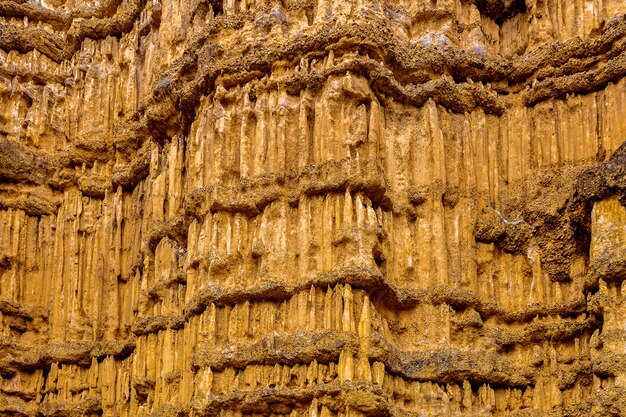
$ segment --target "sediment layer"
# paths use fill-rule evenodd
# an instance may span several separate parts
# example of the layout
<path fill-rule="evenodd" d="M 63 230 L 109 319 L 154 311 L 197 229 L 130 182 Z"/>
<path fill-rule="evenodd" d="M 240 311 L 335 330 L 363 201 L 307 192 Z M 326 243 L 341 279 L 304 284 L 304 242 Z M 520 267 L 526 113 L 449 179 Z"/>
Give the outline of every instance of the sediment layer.
<path fill-rule="evenodd" d="M 618 416 L 624 414 L 624 279 L 626 275 L 625 140 L 626 8 L 621 1 L 327 1 L 182 1 L 30 2 L 1 0 L 0 7 L 0 270 L 0 414 L 22 416 L 562 416 Z"/>

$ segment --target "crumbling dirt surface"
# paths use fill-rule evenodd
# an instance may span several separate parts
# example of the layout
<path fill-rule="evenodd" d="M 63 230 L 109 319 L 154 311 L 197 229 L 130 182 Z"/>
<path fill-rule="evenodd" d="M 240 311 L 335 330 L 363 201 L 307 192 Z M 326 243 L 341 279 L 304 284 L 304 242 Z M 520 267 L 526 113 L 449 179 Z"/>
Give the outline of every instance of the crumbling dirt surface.
<path fill-rule="evenodd" d="M 287 416 L 291 417 L 424 416 L 604 417 L 626 415 L 626 137 L 626 4 L 621 0 L 424 0 L 420 1 L 250 0 L 108 0 L 96 2 L 0 0 L 0 416 Z"/>

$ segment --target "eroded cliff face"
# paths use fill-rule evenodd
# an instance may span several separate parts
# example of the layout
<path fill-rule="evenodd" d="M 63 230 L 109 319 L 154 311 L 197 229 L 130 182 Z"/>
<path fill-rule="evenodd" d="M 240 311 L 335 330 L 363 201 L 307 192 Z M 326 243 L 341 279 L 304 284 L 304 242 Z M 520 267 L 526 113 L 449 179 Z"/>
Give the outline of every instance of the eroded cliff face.
<path fill-rule="evenodd" d="M 621 416 L 626 414 L 626 144 L 626 4 L 621 0 L 276 0 L 109 0 L 89 2 L 0 0 L 0 415 L 26 416 Z"/>

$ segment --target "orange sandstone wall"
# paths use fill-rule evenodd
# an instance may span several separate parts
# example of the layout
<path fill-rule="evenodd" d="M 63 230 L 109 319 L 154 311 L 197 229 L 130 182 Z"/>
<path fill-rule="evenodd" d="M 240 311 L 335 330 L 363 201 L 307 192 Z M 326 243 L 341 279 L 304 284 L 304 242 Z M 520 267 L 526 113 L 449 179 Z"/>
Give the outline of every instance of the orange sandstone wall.
<path fill-rule="evenodd" d="M 207 0 L 107 0 L 90 2 L 0 0 L 0 416 L 318 416 L 622 416 L 626 414 L 626 147 L 626 4 L 621 0 Z"/>

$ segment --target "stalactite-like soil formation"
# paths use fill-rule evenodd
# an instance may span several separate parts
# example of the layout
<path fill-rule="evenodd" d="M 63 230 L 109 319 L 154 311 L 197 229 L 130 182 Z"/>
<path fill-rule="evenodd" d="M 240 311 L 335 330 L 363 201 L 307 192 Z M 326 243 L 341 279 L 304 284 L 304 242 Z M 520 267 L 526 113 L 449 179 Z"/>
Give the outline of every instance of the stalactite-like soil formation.
<path fill-rule="evenodd" d="M 324 417 L 411 416 L 619 417 L 626 413 L 626 1 L 617 0 L 0 0 L 0 416 Z"/>

